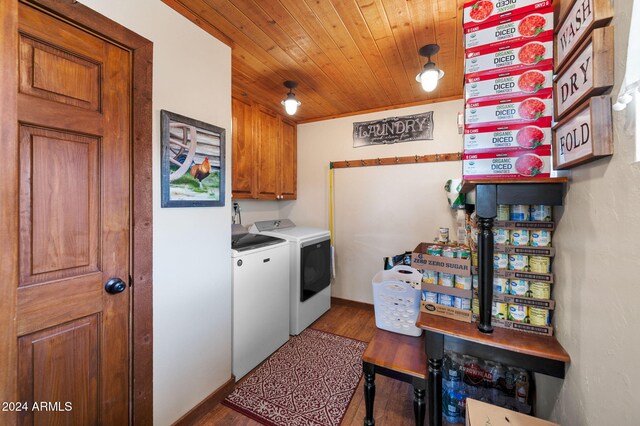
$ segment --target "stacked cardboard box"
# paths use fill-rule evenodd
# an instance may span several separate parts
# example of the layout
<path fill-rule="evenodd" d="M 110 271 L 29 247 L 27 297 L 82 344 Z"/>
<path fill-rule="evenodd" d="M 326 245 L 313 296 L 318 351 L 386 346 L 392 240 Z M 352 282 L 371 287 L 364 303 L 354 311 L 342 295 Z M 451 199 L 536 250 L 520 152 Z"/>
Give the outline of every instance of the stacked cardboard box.
<path fill-rule="evenodd" d="M 472 318 L 471 306 L 472 290 L 471 259 L 469 247 L 436 243 L 421 243 L 414 250 L 412 254 L 412 267 L 423 273 L 422 288 L 422 297 L 420 308 L 422 312 L 466 322 L 471 322 Z M 463 248 L 467 254 L 465 258 L 447 257 L 440 254 L 436 255 L 431 255 L 433 247 L 440 251 Z M 443 283 L 443 277 L 448 277 L 448 284 Z"/>
<path fill-rule="evenodd" d="M 463 175 L 465 179 L 484 178 L 518 178 L 549 177 L 551 172 L 551 126 L 553 114 L 552 68 L 553 64 L 553 10 L 550 0 L 511 0 L 507 2 L 500 0 L 474 0 L 464 4 L 465 60 L 465 125 L 463 167 Z"/>

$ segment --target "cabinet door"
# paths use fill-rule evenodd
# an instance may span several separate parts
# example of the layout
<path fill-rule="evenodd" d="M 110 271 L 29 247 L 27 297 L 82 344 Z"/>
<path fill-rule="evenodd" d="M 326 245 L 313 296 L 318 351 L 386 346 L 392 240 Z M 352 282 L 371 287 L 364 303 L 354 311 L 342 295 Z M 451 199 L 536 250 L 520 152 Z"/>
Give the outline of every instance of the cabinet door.
<path fill-rule="evenodd" d="M 279 194 L 279 170 L 281 165 L 279 159 L 279 133 L 280 121 L 278 115 L 260 106 L 254 107 L 254 114 L 256 138 L 256 169 L 257 177 L 256 181 L 257 189 L 257 198 L 264 199 L 276 199 Z"/>
<path fill-rule="evenodd" d="M 280 169 L 280 194 L 283 199 L 296 199 L 297 193 L 297 135 L 295 123 L 282 120 L 281 125 Z"/>
<path fill-rule="evenodd" d="M 232 128 L 232 198 L 256 198 L 255 174 L 256 170 L 255 153 L 254 154 L 255 141 L 253 129 L 252 112 L 251 104 L 239 99 L 232 98 L 232 115 L 233 119 Z"/>

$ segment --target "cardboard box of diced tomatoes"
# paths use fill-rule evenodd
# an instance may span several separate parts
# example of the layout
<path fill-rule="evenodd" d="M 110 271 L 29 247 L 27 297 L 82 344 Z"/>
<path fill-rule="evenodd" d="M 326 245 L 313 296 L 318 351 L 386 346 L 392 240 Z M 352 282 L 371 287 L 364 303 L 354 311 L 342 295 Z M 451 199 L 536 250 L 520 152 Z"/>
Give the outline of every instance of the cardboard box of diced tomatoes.
<path fill-rule="evenodd" d="M 498 46 L 483 46 L 465 50 L 465 71 L 466 77 L 474 76 L 491 73 L 514 71 L 530 68 L 534 68 L 538 69 L 543 67 L 552 66 L 553 60 L 553 35 L 549 34 L 544 37 L 539 38 L 532 41 L 526 39 Z"/>
<path fill-rule="evenodd" d="M 554 23 L 552 7 L 548 7 L 529 14 L 515 15 L 488 22 L 484 22 L 469 26 L 464 29 L 465 38 L 464 39 L 466 49 L 501 45 L 526 40 L 531 40 L 548 37 L 553 34 L 553 27 Z"/>
<path fill-rule="evenodd" d="M 463 10 L 463 26 L 465 29 L 472 26 L 501 19 L 520 14 L 529 14 L 551 6 L 552 0 L 473 0 L 464 3 Z"/>
<path fill-rule="evenodd" d="M 531 150 L 519 150 L 476 153 L 469 153 L 465 152 L 463 155 L 463 179 L 502 178 L 542 178 L 551 176 L 551 151 L 550 146 L 544 145 Z"/>
<path fill-rule="evenodd" d="M 465 78 L 465 98 L 467 102 L 526 95 L 535 96 L 536 93 L 542 92 L 546 89 L 552 89 L 553 77 L 553 69 L 551 65 L 532 69 L 531 68 L 505 72 L 501 71 L 495 73 L 468 77 Z"/>

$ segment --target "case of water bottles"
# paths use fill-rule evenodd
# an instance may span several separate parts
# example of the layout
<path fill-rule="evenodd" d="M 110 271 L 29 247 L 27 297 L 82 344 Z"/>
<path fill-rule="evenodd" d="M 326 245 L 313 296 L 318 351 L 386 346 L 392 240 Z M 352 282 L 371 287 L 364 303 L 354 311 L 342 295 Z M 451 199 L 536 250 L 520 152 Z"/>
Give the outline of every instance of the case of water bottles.
<path fill-rule="evenodd" d="M 398 265 L 389 270 L 384 270 L 377 273 L 372 280 L 375 317 L 377 327 L 384 330 L 412 336 L 421 336 L 422 330 L 415 325 L 420 309 L 420 299 L 422 274 L 412 267 L 402 265 Z"/>
<path fill-rule="evenodd" d="M 531 375 L 526 369 L 504 365 L 498 362 L 491 361 L 447 351 L 443 360 L 442 373 L 442 388 L 443 396 L 442 409 L 443 419 L 446 424 L 464 424 L 466 412 L 465 401 L 470 398 L 507 408 L 526 414 L 531 413 L 530 397 Z"/>

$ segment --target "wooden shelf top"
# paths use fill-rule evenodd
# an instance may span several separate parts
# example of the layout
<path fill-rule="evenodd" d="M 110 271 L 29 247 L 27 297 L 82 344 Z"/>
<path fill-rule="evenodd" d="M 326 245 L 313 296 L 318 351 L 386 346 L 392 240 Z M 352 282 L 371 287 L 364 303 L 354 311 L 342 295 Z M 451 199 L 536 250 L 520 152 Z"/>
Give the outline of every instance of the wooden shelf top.
<path fill-rule="evenodd" d="M 571 358 L 554 336 L 544 336 L 526 333 L 513 330 L 495 327 L 493 333 L 488 334 L 478 331 L 476 323 L 466 323 L 421 312 L 415 325 L 422 329 L 473 342 L 510 351 L 542 358 L 569 363 Z"/>
<path fill-rule="evenodd" d="M 568 177 L 557 177 L 555 178 L 540 178 L 518 179 L 465 179 L 462 183 L 461 193 L 467 193 L 474 189 L 476 185 L 485 184 L 536 184 L 559 183 L 566 183 L 569 181 Z"/>
<path fill-rule="evenodd" d="M 427 373 L 427 363 L 424 342 L 424 335 L 417 337 L 399 334 L 379 329 L 376 329 L 374 337 L 368 345 L 363 356 L 363 361 L 395 371 L 401 372 L 419 378 L 425 378 Z"/>

